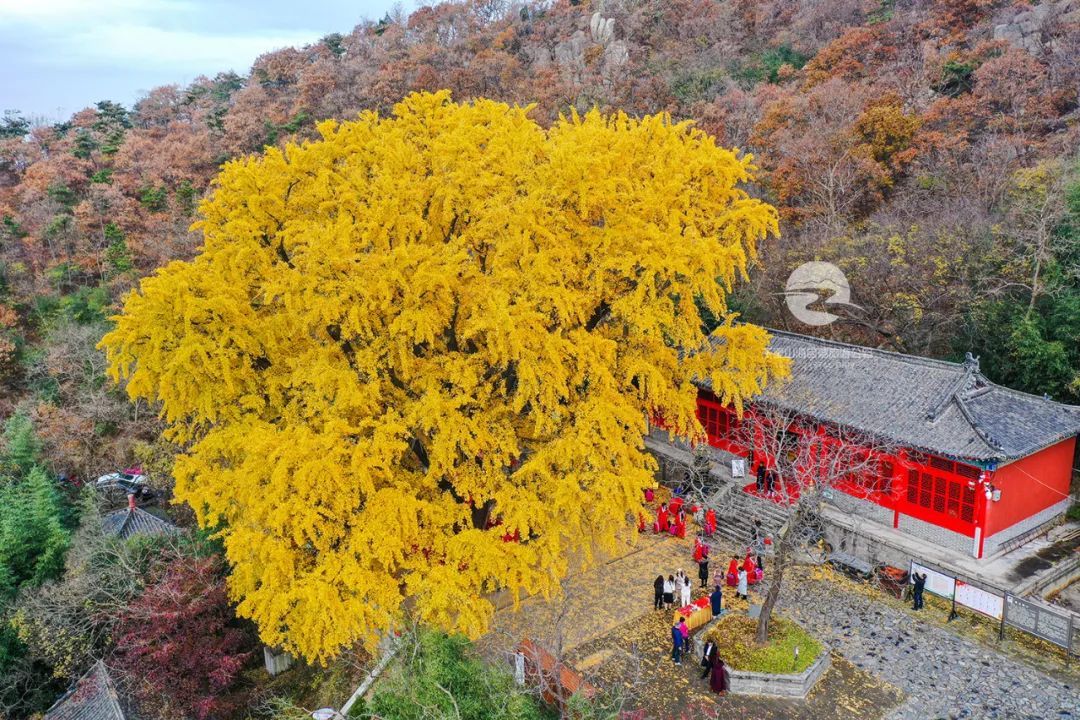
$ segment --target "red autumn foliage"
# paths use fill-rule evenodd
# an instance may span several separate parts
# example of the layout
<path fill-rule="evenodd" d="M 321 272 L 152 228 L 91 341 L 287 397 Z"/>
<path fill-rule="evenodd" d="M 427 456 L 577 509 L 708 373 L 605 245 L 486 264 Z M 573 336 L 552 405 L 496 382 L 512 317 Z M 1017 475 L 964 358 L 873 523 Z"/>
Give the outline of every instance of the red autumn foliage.
<path fill-rule="evenodd" d="M 220 556 L 196 558 L 172 554 L 165 559 L 142 594 L 129 605 L 118 626 L 116 649 L 117 666 L 124 670 L 141 704 L 165 715 L 205 720 L 226 715 L 240 705 L 242 699 L 236 690 L 240 672 L 252 655 L 253 637 L 237 621 L 227 598 Z"/>

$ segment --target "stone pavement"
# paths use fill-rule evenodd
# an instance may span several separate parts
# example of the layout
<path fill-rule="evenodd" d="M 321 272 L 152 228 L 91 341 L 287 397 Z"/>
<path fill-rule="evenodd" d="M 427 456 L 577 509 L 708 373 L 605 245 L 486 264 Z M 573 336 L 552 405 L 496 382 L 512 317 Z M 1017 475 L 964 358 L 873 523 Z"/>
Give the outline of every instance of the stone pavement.
<path fill-rule="evenodd" d="M 920 621 L 903 610 L 834 581 L 815 579 L 810 571 L 801 571 L 802 577 L 786 583 L 781 602 L 784 613 L 797 620 L 857 666 L 897 685 L 908 696 L 904 703 L 888 716 L 890 720 L 926 720 L 940 718 L 965 718 L 993 720 L 1019 719 L 1042 720 L 1080 718 L 1080 686 L 1066 683 L 929 622 Z"/>

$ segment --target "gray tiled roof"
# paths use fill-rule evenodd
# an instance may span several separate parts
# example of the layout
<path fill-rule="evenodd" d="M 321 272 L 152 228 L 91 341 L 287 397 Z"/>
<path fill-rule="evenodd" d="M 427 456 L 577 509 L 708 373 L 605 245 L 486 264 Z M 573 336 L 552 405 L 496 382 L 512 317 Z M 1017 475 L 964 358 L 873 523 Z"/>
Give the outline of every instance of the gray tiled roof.
<path fill-rule="evenodd" d="M 73 685 L 45 714 L 44 720 L 125 720 L 125 715 L 121 708 L 115 688 L 104 664 L 100 660 Z"/>
<path fill-rule="evenodd" d="M 980 374 L 977 360 L 953 363 L 830 341 L 792 333 L 772 331 L 771 349 L 792 359 L 791 378 L 768 387 L 759 400 L 825 422 L 851 428 L 903 446 L 985 465 L 1016 459 L 1080 433 L 1080 407 L 1066 405 L 996 385 Z"/>
<path fill-rule="evenodd" d="M 178 528 L 171 523 L 139 508 L 132 509 L 127 507 L 108 514 L 101 520 L 104 534 L 118 536 L 125 540 L 136 535 L 160 535 L 178 532 Z"/>

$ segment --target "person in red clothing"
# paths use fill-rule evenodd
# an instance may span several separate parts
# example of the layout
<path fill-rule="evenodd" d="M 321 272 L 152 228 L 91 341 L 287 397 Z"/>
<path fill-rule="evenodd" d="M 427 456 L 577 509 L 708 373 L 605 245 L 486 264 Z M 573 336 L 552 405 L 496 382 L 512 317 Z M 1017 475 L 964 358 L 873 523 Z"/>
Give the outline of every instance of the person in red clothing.
<path fill-rule="evenodd" d="M 680 511 L 676 519 L 673 531 L 676 536 L 681 539 L 685 538 L 686 530 L 685 514 L 681 511 Z"/>
<path fill-rule="evenodd" d="M 693 554 L 693 561 L 700 563 L 707 553 L 707 546 L 702 542 L 700 537 L 696 537 L 695 540 Z"/>
<path fill-rule="evenodd" d="M 657 514 L 657 527 L 659 532 L 662 533 L 667 532 L 669 527 L 669 513 L 666 502 L 661 504 Z"/>
<path fill-rule="evenodd" d="M 716 530 L 716 515 L 714 510 L 710 508 L 706 511 L 705 515 L 704 532 L 706 536 L 711 536 Z"/>
<path fill-rule="evenodd" d="M 752 557 L 748 552 L 743 563 L 743 568 L 746 572 L 747 576 L 747 580 L 749 584 L 755 584 L 758 579 L 756 573 L 756 566 Z"/>
<path fill-rule="evenodd" d="M 729 564 L 728 570 L 726 574 L 725 579 L 727 585 L 733 587 L 737 585 L 739 564 L 737 557 L 733 556 Z"/>

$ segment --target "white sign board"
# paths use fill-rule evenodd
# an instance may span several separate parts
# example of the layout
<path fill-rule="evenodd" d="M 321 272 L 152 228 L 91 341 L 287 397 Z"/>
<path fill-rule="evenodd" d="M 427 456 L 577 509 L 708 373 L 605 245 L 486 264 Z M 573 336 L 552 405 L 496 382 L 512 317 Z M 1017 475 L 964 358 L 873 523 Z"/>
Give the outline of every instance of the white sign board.
<path fill-rule="evenodd" d="M 925 586 L 925 591 L 950 599 L 953 597 L 955 586 L 955 578 L 931 569 L 912 561 L 911 564 L 911 582 L 914 583 L 914 573 L 924 574 L 927 578 Z"/>
<path fill-rule="evenodd" d="M 743 458 L 733 458 L 731 462 L 731 470 L 733 478 L 740 478 L 745 477 L 746 467 L 746 460 Z"/>
<path fill-rule="evenodd" d="M 1004 598 L 958 580 L 956 586 L 956 603 L 996 619 L 1001 619 L 1004 611 Z"/>

